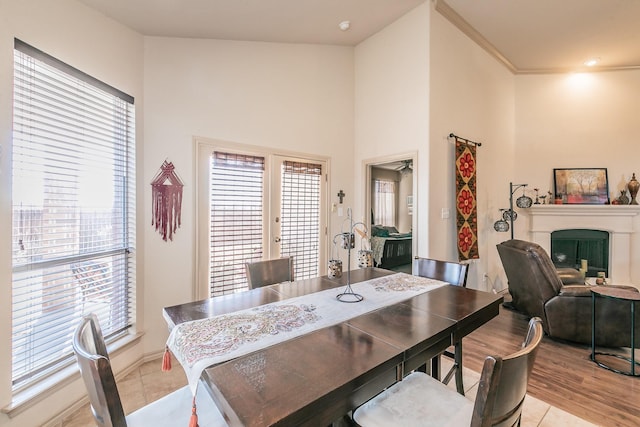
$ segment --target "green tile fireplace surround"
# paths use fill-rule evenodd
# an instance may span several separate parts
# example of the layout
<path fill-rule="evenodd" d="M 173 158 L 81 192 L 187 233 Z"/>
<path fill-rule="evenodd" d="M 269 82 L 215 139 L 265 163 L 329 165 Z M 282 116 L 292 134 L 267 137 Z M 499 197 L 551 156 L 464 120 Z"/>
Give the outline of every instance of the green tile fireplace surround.
<path fill-rule="evenodd" d="M 565 267 L 581 269 L 583 259 L 587 266 L 586 277 L 596 277 L 598 272 L 604 272 L 606 277 L 608 277 L 609 249 L 609 231 L 585 229 L 568 229 L 566 230 L 559 230 L 551 232 L 551 247 L 550 256 L 555 266 L 560 268 Z"/>

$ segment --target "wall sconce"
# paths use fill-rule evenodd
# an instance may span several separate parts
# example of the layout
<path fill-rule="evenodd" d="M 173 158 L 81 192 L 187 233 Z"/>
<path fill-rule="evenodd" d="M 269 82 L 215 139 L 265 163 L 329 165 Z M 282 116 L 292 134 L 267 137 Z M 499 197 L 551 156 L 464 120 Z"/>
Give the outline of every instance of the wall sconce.
<path fill-rule="evenodd" d="M 523 188 L 523 192 L 521 196 L 516 199 L 516 206 L 519 208 L 528 208 L 532 206 L 533 200 L 525 194 L 525 190 L 528 184 L 514 184 L 510 182 L 510 186 L 509 209 L 500 209 L 503 217 L 494 223 L 494 229 L 499 232 L 504 232 L 511 231 L 511 239 L 514 240 L 514 232 L 513 223 L 517 218 L 517 212 L 514 211 L 513 198 L 515 191 L 520 188 Z"/>

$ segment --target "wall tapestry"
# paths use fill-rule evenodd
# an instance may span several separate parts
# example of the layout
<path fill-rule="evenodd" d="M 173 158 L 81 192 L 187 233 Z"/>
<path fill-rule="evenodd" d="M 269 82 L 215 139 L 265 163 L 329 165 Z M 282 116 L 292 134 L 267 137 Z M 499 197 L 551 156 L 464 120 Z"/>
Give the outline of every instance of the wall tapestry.
<path fill-rule="evenodd" d="M 456 206 L 457 238 L 458 256 L 460 261 L 479 258 L 478 248 L 477 225 L 476 178 L 476 144 L 471 141 L 455 136 L 456 146 L 456 154 L 455 158 L 456 168 Z"/>
<path fill-rule="evenodd" d="M 159 171 L 151 183 L 152 189 L 152 223 L 165 241 L 169 240 L 173 240 L 173 235 L 181 224 L 181 210 L 183 183 L 175 172 L 175 168 L 173 164 L 165 160 L 162 165 Z"/>

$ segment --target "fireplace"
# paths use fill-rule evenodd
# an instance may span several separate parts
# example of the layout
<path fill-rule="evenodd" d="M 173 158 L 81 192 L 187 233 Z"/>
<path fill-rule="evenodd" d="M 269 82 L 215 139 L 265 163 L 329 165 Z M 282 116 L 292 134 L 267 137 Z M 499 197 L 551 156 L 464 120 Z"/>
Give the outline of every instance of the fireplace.
<path fill-rule="evenodd" d="M 597 272 L 605 272 L 605 277 L 609 277 L 608 271 L 609 251 L 609 233 L 606 231 L 586 229 L 570 229 L 568 230 L 559 230 L 551 232 L 551 249 L 550 256 L 555 266 L 559 268 L 569 267 L 578 269 L 582 267 L 583 261 L 587 266 L 586 277 L 597 277 Z"/>
<path fill-rule="evenodd" d="M 530 240 L 540 245 L 552 256 L 551 243 L 551 236 L 553 232 L 564 230 L 595 230 L 604 232 L 608 234 L 608 245 L 607 276 L 613 284 L 640 284 L 640 205 L 534 205 L 530 208 L 519 211 L 528 216 L 529 224 L 529 236 Z"/>

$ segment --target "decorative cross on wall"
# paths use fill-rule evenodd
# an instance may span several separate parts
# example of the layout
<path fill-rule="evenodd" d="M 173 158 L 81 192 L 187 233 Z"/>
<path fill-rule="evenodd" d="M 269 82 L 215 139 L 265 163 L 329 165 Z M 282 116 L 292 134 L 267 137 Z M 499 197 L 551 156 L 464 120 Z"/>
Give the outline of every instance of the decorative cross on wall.
<path fill-rule="evenodd" d="M 340 190 L 338 194 L 337 192 L 337 196 L 339 197 L 340 204 L 344 203 L 343 202 L 343 198 L 347 195 L 342 191 L 344 190 Z"/>

